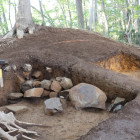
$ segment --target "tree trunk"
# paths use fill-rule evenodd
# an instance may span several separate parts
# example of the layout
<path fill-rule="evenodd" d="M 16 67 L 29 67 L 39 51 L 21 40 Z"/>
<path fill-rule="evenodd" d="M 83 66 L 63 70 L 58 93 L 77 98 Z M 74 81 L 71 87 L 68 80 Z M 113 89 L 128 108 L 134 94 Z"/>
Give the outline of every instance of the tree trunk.
<path fill-rule="evenodd" d="M 34 30 L 35 30 L 35 26 L 32 18 L 31 11 L 30 0 L 19 0 L 18 11 L 16 22 L 15 27 L 16 27 L 17 37 L 19 38 L 23 38 L 24 34 L 24 33 L 28 33 L 33 34 Z"/>
<path fill-rule="evenodd" d="M 5 15 L 5 11 L 3 11 L 3 14 L 4 24 L 6 24 L 5 27 L 7 33 L 9 31 L 8 26 L 7 20 Z"/>
<path fill-rule="evenodd" d="M 109 30 L 107 17 L 105 11 L 105 7 L 104 2 L 105 1 L 101 0 L 101 6 L 103 13 L 104 18 L 105 30 L 105 34 L 108 35 L 109 35 Z"/>
<path fill-rule="evenodd" d="M 139 16 L 136 20 L 136 27 L 135 31 L 136 35 L 136 44 L 140 45 L 140 20 Z M 136 0 L 136 6 L 140 8 L 139 1 L 140 0 Z M 138 10 L 136 14 L 138 15 L 140 11 Z"/>
<path fill-rule="evenodd" d="M 10 13 L 11 11 L 11 0 L 9 0 L 9 19 L 11 28 L 12 28 L 11 17 L 10 19 L 11 15 Z"/>
<path fill-rule="evenodd" d="M 44 13 L 43 15 L 42 3 L 42 0 L 39 0 L 40 12 L 41 12 L 42 20 L 42 25 L 45 25 L 44 16 L 43 17 Z"/>
<path fill-rule="evenodd" d="M 84 29 L 84 17 L 83 13 L 82 0 L 76 0 L 76 3 L 77 15 L 78 27 Z"/>
<path fill-rule="evenodd" d="M 97 15 L 97 0 L 91 0 L 91 2 L 90 7 L 91 5 L 90 10 L 89 23 L 89 27 L 91 31 L 92 29 L 92 24 L 94 24 L 94 31 L 96 31 Z"/>

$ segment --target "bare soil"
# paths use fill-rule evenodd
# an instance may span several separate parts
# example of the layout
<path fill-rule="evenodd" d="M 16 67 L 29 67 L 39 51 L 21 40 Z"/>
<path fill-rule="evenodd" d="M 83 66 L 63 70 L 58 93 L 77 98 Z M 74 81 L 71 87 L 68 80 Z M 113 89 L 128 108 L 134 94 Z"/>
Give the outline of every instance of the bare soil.
<path fill-rule="evenodd" d="M 22 121 L 29 122 L 33 122 L 33 123 L 46 125 L 49 127 L 30 127 L 29 130 L 33 130 L 38 132 L 40 135 L 40 137 L 35 137 L 35 139 L 42 140 L 75 140 L 81 137 L 82 135 L 87 133 L 91 128 L 96 126 L 101 122 L 107 119 L 113 115 L 114 114 L 108 113 L 110 112 L 94 109 L 84 110 L 80 110 L 78 111 L 73 107 L 69 104 L 67 108 L 65 110 L 63 114 L 58 114 L 53 116 L 49 116 L 44 114 L 43 105 L 43 99 L 41 100 L 24 100 L 18 104 L 26 105 L 29 109 L 28 111 L 20 114 L 15 114 L 16 118 Z"/>

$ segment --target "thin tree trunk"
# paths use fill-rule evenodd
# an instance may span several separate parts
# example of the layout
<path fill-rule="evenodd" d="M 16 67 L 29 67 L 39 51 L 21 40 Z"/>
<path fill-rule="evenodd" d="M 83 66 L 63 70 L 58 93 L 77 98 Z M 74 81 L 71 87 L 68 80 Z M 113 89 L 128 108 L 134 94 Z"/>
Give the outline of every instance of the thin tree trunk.
<path fill-rule="evenodd" d="M 84 29 L 84 17 L 83 13 L 82 0 L 76 0 L 76 3 L 77 15 L 78 27 Z"/>
<path fill-rule="evenodd" d="M 9 19 L 11 28 L 12 28 L 11 17 L 10 19 L 11 15 L 10 16 L 11 8 L 11 0 L 9 0 Z"/>
<path fill-rule="evenodd" d="M 70 7 L 69 3 L 70 4 L 69 0 L 67 0 L 68 9 L 70 21 L 70 26 L 72 29 L 72 17 Z"/>
<path fill-rule="evenodd" d="M 2 35 L 6 33 L 5 32 L 3 26 L 1 16 L 0 18 L 0 26 L 2 31 Z"/>
<path fill-rule="evenodd" d="M 50 20 L 50 18 L 43 14 L 43 17 L 47 19 L 47 21 L 51 24 L 49 25 L 54 26 L 54 22 L 53 24 L 52 20 Z M 30 7 L 32 8 L 38 12 L 40 15 L 41 13 L 41 12 L 33 6 Z"/>
<path fill-rule="evenodd" d="M 9 31 L 8 26 L 7 20 L 5 14 L 4 10 L 3 12 L 3 16 L 4 22 L 6 24 L 5 28 L 7 33 Z"/>
<path fill-rule="evenodd" d="M 60 4 L 59 0 L 57 0 L 58 3 L 62 11 L 65 22 L 66 27 L 68 27 L 67 20 L 66 18 L 65 11 L 64 7 Z"/>
<path fill-rule="evenodd" d="M 136 36 L 136 44 L 140 45 L 140 20 L 139 16 L 136 20 L 136 30 L 135 28 Z M 137 5 L 140 9 L 139 0 L 136 0 L 136 7 Z M 139 14 L 140 11 L 138 10 L 136 14 Z"/>
<path fill-rule="evenodd" d="M 107 16 L 106 15 L 104 2 L 105 1 L 101 0 L 101 6 L 103 13 L 105 26 L 105 34 L 108 35 L 109 35 L 109 30 Z"/>
<path fill-rule="evenodd" d="M 41 13 L 42 19 L 42 25 L 45 25 L 44 16 L 43 17 L 44 13 L 43 15 L 42 3 L 42 0 L 39 0 L 39 4 Z"/>
<path fill-rule="evenodd" d="M 14 6 L 13 4 L 15 15 L 15 21 L 16 19 L 16 15 L 17 13 L 15 0 L 14 1 Z"/>

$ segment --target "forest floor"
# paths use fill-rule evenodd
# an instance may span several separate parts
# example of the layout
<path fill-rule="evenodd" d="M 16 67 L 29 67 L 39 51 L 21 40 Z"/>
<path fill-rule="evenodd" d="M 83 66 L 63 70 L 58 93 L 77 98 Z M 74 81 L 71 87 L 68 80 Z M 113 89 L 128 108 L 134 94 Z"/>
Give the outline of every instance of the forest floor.
<path fill-rule="evenodd" d="M 38 140 L 72 140 L 77 139 L 84 135 L 81 139 L 89 140 L 94 139 L 101 139 L 105 140 L 107 139 L 114 140 L 132 139 L 139 140 L 140 138 L 139 131 L 140 133 L 140 118 L 138 117 L 140 114 L 140 107 L 139 98 L 134 99 L 140 91 L 139 76 L 133 76 L 133 74 L 128 74 L 139 70 L 140 64 L 140 50 L 123 44 L 101 36 L 100 35 L 83 31 L 71 29 L 60 29 L 47 27 L 38 27 L 38 31 L 32 35 L 28 35 L 22 39 L 17 39 L 9 41 L 5 40 L 0 42 L 1 49 L 0 54 L 0 59 L 8 60 L 9 64 L 13 64 L 17 66 L 19 75 L 20 74 L 25 63 L 29 63 L 33 65 L 34 70 L 40 70 L 44 73 L 44 67 L 48 66 L 54 69 L 53 75 L 44 74 L 44 78 L 48 78 L 60 76 L 65 76 L 71 78 L 74 84 L 75 85 L 81 82 L 93 84 L 102 89 L 106 94 L 110 101 L 116 97 L 123 97 L 130 101 L 122 111 L 114 115 L 106 111 L 92 110 L 83 110 L 77 111 L 70 105 L 69 105 L 63 115 L 47 116 L 43 114 L 43 100 L 33 101 L 23 100 L 17 104 L 23 104 L 30 107 L 27 113 L 15 115 L 21 121 L 31 122 L 49 125 L 50 127 L 46 128 L 32 127 L 31 129 L 36 131 L 41 134 Z M 17 85 L 13 85 L 14 78 L 10 74 L 4 74 L 4 85 L 9 85 L 4 87 L 3 94 L 7 94 L 11 92 L 18 92 Z M 107 67 L 102 68 L 98 63 L 100 62 L 104 64 L 103 60 L 107 60 Z M 116 72 L 115 65 L 117 65 L 117 69 L 130 69 L 130 71 L 126 71 Z M 124 61 L 121 59 L 111 59 L 120 54 Z M 85 134 L 92 128 L 93 128 L 87 135 Z M 128 123 L 130 119 L 132 123 Z M 11 87 L 8 83 L 11 83 Z M 126 75 L 122 73 L 127 73 Z"/>

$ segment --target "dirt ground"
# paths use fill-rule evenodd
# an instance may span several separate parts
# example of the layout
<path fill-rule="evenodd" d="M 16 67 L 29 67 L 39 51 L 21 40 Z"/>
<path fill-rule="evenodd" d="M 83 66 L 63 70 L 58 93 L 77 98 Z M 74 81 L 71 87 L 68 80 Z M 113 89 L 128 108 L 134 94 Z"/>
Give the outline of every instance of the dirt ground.
<path fill-rule="evenodd" d="M 129 101 L 135 98 L 140 92 L 140 87 L 139 80 L 130 77 L 128 73 L 125 75 L 122 73 L 118 73 L 109 69 L 105 69 L 96 64 L 100 61 L 103 61 L 116 55 L 122 54 L 126 54 L 134 57 L 136 61 L 134 61 L 137 68 L 140 68 L 140 59 L 140 50 L 136 48 L 124 45 L 120 43 L 96 34 L 78 30 L 70 29 L 60 29 L 54 28 L 38 27 L 38 31 L 33 35 L 28 35 L 24 38 L 19 40 L 4 41 L 0 42 L 0 59 L 4 59 L 9 61 L 9 64 L 14 64 L 17 66 L 19 74 L 22 70 L 22 68 L 25 63 L 31 63 L 35 67 L 37 66 L 39 70 L 47 66 L 53 68 L 53 72 L 52 76 L 56 77 L 59 76 L 65 76 L 71 78 L 74 84 L 74 85 L 83 82 L 93 84 L 103 90 L 106 94 L 110 101 L 116 97 L 124 97 Z M 82 135 L 85 135 L 91 128 L 95 131 L 93 127 L 97 126 L 99 123 L 99 128 L 96 132 L 100 134 L 100 129 L 105 132 L 101 134 L 105 137 L 108 132 L 107 138 L 111 140 L 115 140 L 111 133 L 120 135 L 121 131 L 125 138 L 129 138 L 133 139 L 133 135 L 139 136 L 139 118 L 138 120 L 139 105 L 135 104 L 130 108 L 125 108 L 122 112 L 115 116 L 115 119 L 109 119 L 112 115 L 107 112 L 101 111 L 90 110 L 86 111 L 76 111 L 73 107 L 69 106 L 64 114 L 52 117 L 44 115 L 43 111 L 43 107 L 40 102 L 35 101 L 32 103 L 27 101 L 19 102 L 28 106 L 29 106 L 29 112 L 17 115 L 15 116 L 20 120 L 38 123 L 43 123 L 51 126 L 48 128 L 44 128 L 34 127 L 29 129 L 35 130 L 42 135 L 37 139 L 42 140 L 61 140 L 61 138 L 70 140 L 77 139 Z M 130 120 L 132 125 L 137 127 L 135 133 L 131 132 L 128 134 L 126 129 L 127 125 L 121 128 L 122 123 L 129 122 L 125 117 L 125 112 Z M 7 94 L 11 92 L 15 92 L 19 89 L 13 88 L 9 88 L 10 85 L 4 88 L 3 94 Z M 90 137 L 84 136 L 85 140 L 90 139 L 96 140 L 98 138 L 93 136 L 94 132 L 92 130 Z M 119 127 L 116 127 L 112 125 L 116 118 Z M 12 82 L 12 77 L 4 75 L 7 79 Z M 136 109 L 134 110 L 136 117 L 132 115 L 133 109 L 136 105 Z M 113 130 L 108 129 L 107 125 L 110 128 L 113 126 Z M 47 78 L 49 75 L 45 74 L 44 78 Z M 107 119 L 109 120 L 102 123 L 100 123 Z M 128 109 L 128 113 L 124 111 Z M 119 121 L 123 116 L 123 120 Z M 100 127 L 101 124 L 105 127 Z M 11 91 L 7 90 L 11 89 Z M 104 139 L 104 137 L 100 137 Z"/>
<path fill-rule="evenodd" d="M 36 136 L 35 139 L 42 140 L 75 140 L 81 137 L 82 135 L 87 133 L 91 128 L 96 126 L 101 122 L 107 119 L 113 115 L 113 114 L 106 111 L 92 109 L 86 110 L 80 110 L 78 111 L 75 109 L 69 104 L 67 108 L 65 110 L 63 114 L 58 114 L 53 116 L 49 116 L 44 114 L 43 105 L 43 100 L 24 100 L 24 101 L 17 103 L 19 104 L 26 105 L 29 109 L 27 112 L 21 113 L 15 115 L 17 119 L 27 122 L 31 122 L 39 124 L 41 124 L 49 126 L 50 127 L 43 128 L 45 127 L 37 127 L 39 126 L 34 127 L 30 127 L 29 130 L 33 130 L 38 132 L 41 135 L 37 138 Z"/>

